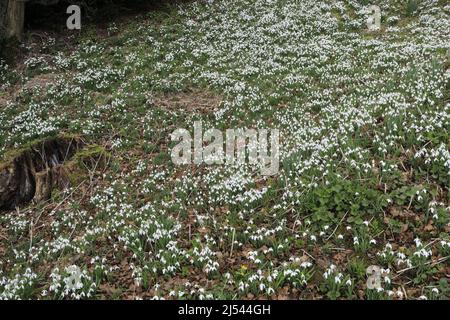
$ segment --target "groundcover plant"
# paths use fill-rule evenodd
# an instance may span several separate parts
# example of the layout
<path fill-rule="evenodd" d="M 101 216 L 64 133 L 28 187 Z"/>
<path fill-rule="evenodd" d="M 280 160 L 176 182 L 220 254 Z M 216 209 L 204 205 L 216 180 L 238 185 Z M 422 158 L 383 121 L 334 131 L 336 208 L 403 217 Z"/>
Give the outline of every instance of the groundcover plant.
<path fill-rule="evenodd" d="M 199 0 L 174 4 L 101 25 L 85 22 L 80 29 L 51 34 L 26 31 L 17 61 L 0 60 L 0 299 L 433 299 L 448 299 L 450 266 L 449 207 L 449 56 L 450 4 L 443 0 L 381 0 L 377 1 L 345 0 Z M 262 176 L 259 165 L 247 161 L 174 163 L 172 152 L 179 142 L 171 137 L 179 129 L 200 148 L 206 141 L 195 142 L 194 124 L 201 121 L 204 132 L 224 134 L 230 129 L 279 131 L 279 168 L 274 174 Z M 378 6 L 381 19 L 379 27 L 367 26 L 376 22 L 370 5 Z M 203 155 L 192 151 L 192 158 Z"/>

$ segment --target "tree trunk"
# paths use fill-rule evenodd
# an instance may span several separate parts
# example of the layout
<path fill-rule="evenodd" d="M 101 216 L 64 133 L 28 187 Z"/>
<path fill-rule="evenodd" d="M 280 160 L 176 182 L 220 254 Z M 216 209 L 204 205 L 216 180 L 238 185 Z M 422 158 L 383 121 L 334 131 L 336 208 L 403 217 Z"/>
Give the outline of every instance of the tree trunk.
<path fill-rule="evenodd" d="M 7 0 L 7 7 L 5 20 L 6 22 L 6 37 L 8 38 L 15 37 L 20 40 L 22 36 L 24 24 L 25 0 Z"/>

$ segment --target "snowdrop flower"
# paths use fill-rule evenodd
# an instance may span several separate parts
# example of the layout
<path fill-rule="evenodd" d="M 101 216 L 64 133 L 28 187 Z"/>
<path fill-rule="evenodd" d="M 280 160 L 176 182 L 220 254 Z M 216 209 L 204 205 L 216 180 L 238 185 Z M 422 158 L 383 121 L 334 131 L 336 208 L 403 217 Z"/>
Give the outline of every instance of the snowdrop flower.
<path fill-rule="evenodd" d="M 404 258 L 405 260 L 406 256 L 404 253 L 400 252 L 397 253 L 398 258 L 403 260 Z"/>
<path fill-rule="evenodd" d="M 81 280 L 82 273 L 79 267 L 75 265 L 71 265 L 65 269 L 68 274 L 69 272 L 69 276 L 65 278 L 64 279 L 65 284 L 67 289 L 71 291 L 75 291 L 82 288 L 83 284 Z"/>
<path fill-rule="evenodd" d="M 302 262 L 300 266 L 303 268 L 308 268 L 312 266 L 312 263 L 307 261 L 306 262 Z"/>
<path fill-rule="evenodd" d="M 422 246 L 422 243 L 420 239 L 419 238 L 415 238 L 414 241 L 416 245 L 416 247 L 418 247 Z"/>

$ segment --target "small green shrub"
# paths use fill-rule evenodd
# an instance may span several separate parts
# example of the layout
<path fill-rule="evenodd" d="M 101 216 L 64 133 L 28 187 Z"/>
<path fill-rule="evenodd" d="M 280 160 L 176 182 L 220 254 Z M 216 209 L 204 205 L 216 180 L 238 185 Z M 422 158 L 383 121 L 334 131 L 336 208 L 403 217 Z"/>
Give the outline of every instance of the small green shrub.
<path fill-rule="evenodd" d="M 418 11 L 419 5 L 419 0 L 408 0 L 405 6 L 406 14 L 408 16 L 412 16 Z"/>

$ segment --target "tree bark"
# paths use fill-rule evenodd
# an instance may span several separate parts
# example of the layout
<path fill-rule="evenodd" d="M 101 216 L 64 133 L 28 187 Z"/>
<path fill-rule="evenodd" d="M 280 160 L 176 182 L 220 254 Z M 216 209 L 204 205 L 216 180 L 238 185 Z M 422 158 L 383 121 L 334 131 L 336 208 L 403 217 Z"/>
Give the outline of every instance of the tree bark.
<path fill-rule="evenodd" d="M 25 0 L 7 0 L 6 23 L 6 37 L 9 38 L 15 37 L 20 40 L 22 37 L 24 25 L 25 5 Z"/>

